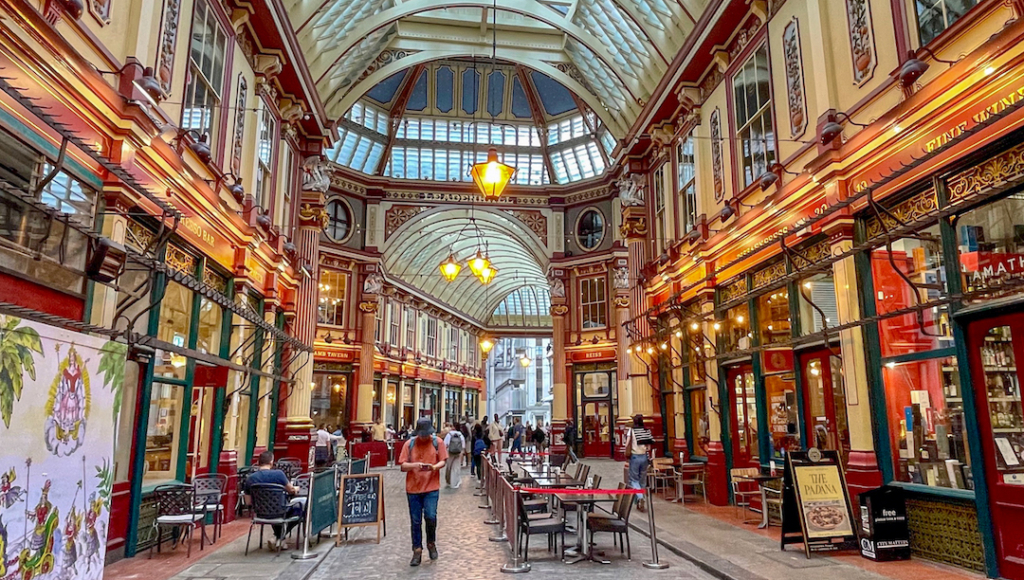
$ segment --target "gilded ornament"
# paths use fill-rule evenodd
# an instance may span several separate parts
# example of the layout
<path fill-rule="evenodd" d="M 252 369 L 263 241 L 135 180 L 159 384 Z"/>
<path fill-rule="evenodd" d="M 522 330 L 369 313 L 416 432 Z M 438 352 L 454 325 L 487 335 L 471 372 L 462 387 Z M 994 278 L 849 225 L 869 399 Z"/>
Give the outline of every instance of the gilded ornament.
<path fill-rule="evenodd" d="M 308 204 L 303 204 L 299 209 L 300 224 L 317 227 L 322 229 L 327 227 L 328 223 L 328 215 L 323 206 Z"/>
<path fill-rule="evenodd" d="M 893 206 L 887 210 L 900 221 L 904 223 L 912 223 L 924 219 L 938 210 L 938 202 L 934 189 L 929 189 Z M 867 223 L 867 237 L 872 239 L 882 235 L 882 227 L 877 217 L 871 217 Z M 899 227 L 899 223 L 887 214 L 882 213 L 882 223 L 887 231 Z"/>
<path fill-rule="evenodd" d="M 551 316 L 565 316 L 568 312 L 568 306 L 560 304 L 550 306 L 550 312 Z"/>
<path fill-rule="evenodd" d="M 629 297 L 621 296 L 616 296 L 613 301 L 614 305 L 619 308 L 628 308 L 630 304 L 630 300 Z"/>
<path fill-rule="evenodd" d="M 1009 182 L 1018 180 L 1024 177 L 1024 145 L 1020 145 L 979 165 L 970 168 L 954 176 L 947 181 L 950 204 L 958 203 L 977 195 L 987 189 L 1003 186 Z"/>
<path fill-rule="evenodd" d="M 378 302 L 374 301 L 361 301 L 359 304 L 359 310 L 365 313 L 376 313 L 378 309 Z"/>
<path fill-rule="evenodd" d="M 648 229 L 646 217 L 639 217 L 626 220 L 620 227 L 620 235 L 625 238 L 633 238 L 646 236 L 648 232 Z"/>

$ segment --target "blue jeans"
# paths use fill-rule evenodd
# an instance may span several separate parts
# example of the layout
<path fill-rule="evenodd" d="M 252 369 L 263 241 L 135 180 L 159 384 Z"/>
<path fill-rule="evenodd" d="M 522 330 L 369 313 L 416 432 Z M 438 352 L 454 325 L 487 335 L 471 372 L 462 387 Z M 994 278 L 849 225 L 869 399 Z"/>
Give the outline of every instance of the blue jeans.
<path fill-rule="evenodd" d="M 635 454 L 629 457 L 629 487 L 635 489 L 644 489 L 647 469 L 648 469 L 649 459 L 647 455 L 637 455 Z"/>
<path fill-rule="evenodd" d="M 410 516 L 413 549 L 422 549 L 423 545 L 422 536 L 422 523 L 425 518 L 426 526 L 427 544 L 434 544 L 436 539 L 437 509 L 439 491 L 433 491 L 419 494 L 407 494 Z"/>
<path fill-rule="evenodd" d="M 522 452 L 522 438 L 516 437 L 513 441 L 511 447 L 511 452 Z"/>

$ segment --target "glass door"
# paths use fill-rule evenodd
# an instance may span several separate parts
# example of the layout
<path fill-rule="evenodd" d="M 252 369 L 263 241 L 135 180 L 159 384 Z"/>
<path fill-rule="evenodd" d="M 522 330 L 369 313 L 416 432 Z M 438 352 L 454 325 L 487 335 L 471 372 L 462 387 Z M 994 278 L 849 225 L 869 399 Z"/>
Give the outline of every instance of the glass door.
<path fill-rule="evenodd" d="M 752 368 L 749 364 L 727 368 L 727 378 L 732 399 L 731 411 L 732 415 L 732 429 L 733 467 L 759 466 L 758 429 L 758 411 L 755 394 L 755 383 Z"/>
<path fill-rule="evenodd" d="M 839 451 L 845 465 L 850 449 L 849 429 L 847 415 L 845 389 L 841 372 L 841 360 L 833 355 L 831 349 L 823 349 L 801 354 L 799 358 L 805 390 L 805 422 L 807 430 L 807 445 L 821 449 Z"/>
<path fill-rule="evenodd" d="M 586 402 L 583 407 L 583 439 L 584 453 L 586 457 L 608 457 L 612 450 L 611 441 L 611 423 L 610 404 L 606 401 Z"/>
<path fill-rule="evenodd" d="M 973 322 L 968 330 L 973 389 L 977 396 L 979 429 L 985 454 L 985 465 L 998 554 L 1000 575 L 1009 578 L 1024 578 L 1024 526 L 1019 525 L 1024 518 L 1024 415 L 1022 411 L 1020 384 L 1021 376 L 1016 361 L 1024 352 L 1024 314 L 1014 314 Z"/>

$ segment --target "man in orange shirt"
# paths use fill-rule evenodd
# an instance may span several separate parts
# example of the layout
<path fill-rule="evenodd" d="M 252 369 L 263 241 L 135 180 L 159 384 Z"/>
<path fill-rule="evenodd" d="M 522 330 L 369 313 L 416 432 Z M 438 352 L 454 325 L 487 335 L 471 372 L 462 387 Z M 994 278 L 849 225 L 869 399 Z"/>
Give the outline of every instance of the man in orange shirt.
<path fill-rule="evenodd" d="M 398 461 L 402 472 L 406 473 L 406 489 L 409 506 L 413 549 L 413 555 L 410 566 L 419 566 L 422 558 L 422 522 L 426 520 L 427 547 L 431 561 L 439 557 L 436 546 L 437 507 L 440 485 L 440 470 L 445 466 L 448 455 L 445 445 L 435 434 L 431 419 L 423 418 L 418 421 L 414 435 L 403 447 Z"/>

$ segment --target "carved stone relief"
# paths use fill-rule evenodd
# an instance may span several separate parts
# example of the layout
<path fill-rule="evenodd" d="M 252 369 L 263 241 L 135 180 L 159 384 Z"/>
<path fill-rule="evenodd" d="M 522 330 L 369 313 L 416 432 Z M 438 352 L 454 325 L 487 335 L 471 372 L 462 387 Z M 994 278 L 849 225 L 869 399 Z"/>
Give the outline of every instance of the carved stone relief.
<path fill-rule="evenodd" d="M 795 16 L 787 25 L 783 32 L 783 50 L 787 88 L 788 108 L 791 134 L 794 138 L 802 135 L 807 127 L 807 117 L 800 37 L 798 20 Z"/>

